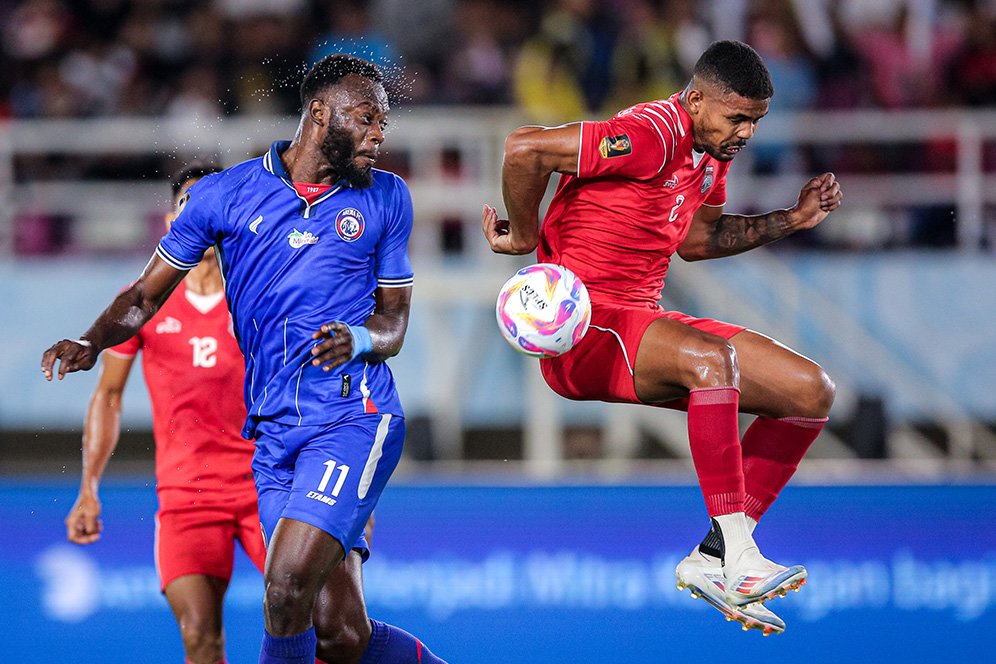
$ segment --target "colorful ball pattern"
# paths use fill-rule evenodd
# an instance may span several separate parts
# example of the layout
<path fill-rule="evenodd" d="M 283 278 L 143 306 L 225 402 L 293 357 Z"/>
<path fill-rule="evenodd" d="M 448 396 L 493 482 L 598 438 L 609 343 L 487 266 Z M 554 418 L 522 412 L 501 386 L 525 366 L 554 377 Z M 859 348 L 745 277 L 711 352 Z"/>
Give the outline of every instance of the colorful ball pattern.
<path fill-rule="evenodd" d="M 572 271 L 562 266 L 541 262 L 521 269 L 501 287 L 496 305 L 496 317 L 500 331 L 507 342 L 518 351 L 534 357 L 554 357 L 569 351 L 586 334 L 591 318 L 591 304 L 587 289 Z"/>

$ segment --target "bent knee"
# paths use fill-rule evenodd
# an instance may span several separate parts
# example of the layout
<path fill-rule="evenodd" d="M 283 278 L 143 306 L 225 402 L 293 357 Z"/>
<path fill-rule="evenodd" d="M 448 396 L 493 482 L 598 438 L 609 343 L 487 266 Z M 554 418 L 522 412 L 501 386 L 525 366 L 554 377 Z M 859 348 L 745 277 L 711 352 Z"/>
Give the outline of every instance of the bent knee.
<path fill-rule="evenodd" d="M 314 589 L 310 587 L 309 580 L 304 576 L 289 572 L 283 574 L 268 576 L 265 581 L 264 605 L 267 616 L 276 617 L 291 618 L 310 615 L 311 609 L 314 603 L 315 595 Z"/>
<path fill-rule="evenodd" d="M 195 619 L 182 619 L 179 625 L 183 644 L 189 660 L 197 662 L 204 661 L 217 662 L 221 657 L 224 651 L 224 638 L 220 626 L 213 621 Z"/>
<path fill-rule="evenodd" d="M 819 365 L 814 365 L 814 369 L 807 378 L 804 389 L 799 392 L 797 406 L 800 411 L 796 414 L 804 417 L 823 418 L 828 416 L 834 402 L 836 394 L 836 385 L 828 374 Z"/>
<path fill-rule="evenodd" d="M 702 335 L 682 348 L 685 364 L 682 379 L 686 388 L 691 389 L 739 385 L 739 367 L 736 352 L 733 346 L 727 339 L 713 335 Z"/>

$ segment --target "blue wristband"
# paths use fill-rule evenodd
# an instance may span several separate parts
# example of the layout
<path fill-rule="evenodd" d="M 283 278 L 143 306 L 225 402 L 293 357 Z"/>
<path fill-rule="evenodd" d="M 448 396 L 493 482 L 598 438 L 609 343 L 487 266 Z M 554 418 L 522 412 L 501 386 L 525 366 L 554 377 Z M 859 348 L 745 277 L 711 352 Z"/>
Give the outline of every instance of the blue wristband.
<path fill-rule="evenodd" d="M 353 340 L 353 347 L 352 354 L 350 359 L 354 359 L 358 356 L 373 351 L 372 337 L 368 329 L 364 326 L 357 326 L 347 325 Z"/>

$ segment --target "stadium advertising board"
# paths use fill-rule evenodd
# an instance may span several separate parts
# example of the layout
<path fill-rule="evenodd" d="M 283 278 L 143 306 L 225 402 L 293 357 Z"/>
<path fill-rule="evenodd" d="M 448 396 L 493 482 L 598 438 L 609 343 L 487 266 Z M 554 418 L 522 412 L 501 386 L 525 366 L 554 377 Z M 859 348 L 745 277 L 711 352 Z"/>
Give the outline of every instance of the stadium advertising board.
<path fill-rule="evenodd" d="M 811 581 L 799 592 L 769 604 L 789 623 L 785 635 L 762 638 L 758 632 L 743 633 L 707 605 L 674 588 L 674 566 L 701 535 L 706 521 L 697 488 L 645 486 L 483 487 L 399 484 L 388 489 L 378 509 L 372 556 L 364 571 L 370 615 L 411 629 L 451 663 L 631 661 L 635 662 L 696 661 L 708 649 L 776 662 L 898 661 L 905 662 L 951 661 L 988 652 L 992 623 L 996 615 L 996 486 L 797 487 L 788 489 L 757 534 L 772 559 L 808 565 Z M 147 485 L 110 484 L 102 492 L 106 530 L 102 541 L 88 548 L 65 543 L 62 520 L 75 495 L 75 486 L 41 482 L 0 483 L 0 579 L 6 599 L 0 611 L 6 661 L 135 662 L 182 661 L 180 640 L 165 600 L 159 593 L 152 553 L 155 495 Z M 232 664 L 256 661 L 262 628 L 262 577 L 240 556 L 226 604 L 227 653 Z"/>

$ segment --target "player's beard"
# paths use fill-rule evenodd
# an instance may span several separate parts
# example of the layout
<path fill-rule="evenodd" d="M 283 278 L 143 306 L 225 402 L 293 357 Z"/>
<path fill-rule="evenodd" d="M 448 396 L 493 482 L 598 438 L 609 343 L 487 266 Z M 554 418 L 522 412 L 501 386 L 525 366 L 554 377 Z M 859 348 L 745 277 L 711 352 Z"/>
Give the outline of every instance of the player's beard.
<path fill-rule="evenodd" d="M 372 167 L 361 168 L 355 163 L 356 147 L 352 135 L 344 129 L 338 125 L 331 125 L 321 145 L 322 152 L 332 168 L 340 178 L 345 178 L 352 187 L 361 188 L 369 187 L 372 183 Z"/>
<path fill-rule="evenodd" d="M 732 161 L 736 155 L 746 147 L 747 142 L 743 140 L 736 140 L 721 144 L 717 149 L 711 150 L 707 150 L 708 153 L 719 161 Z M 738 152 L 730 153 L 726 150 L 733 147 L 741 148 Z"/>

